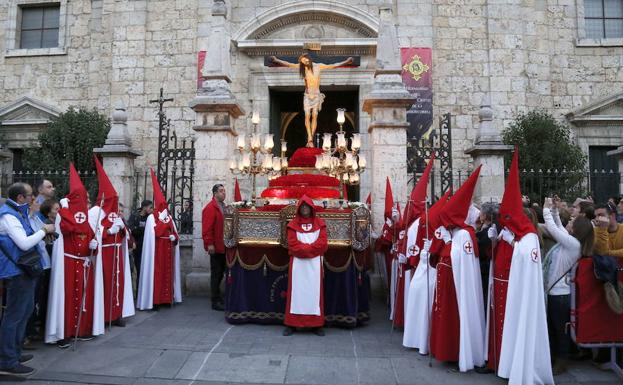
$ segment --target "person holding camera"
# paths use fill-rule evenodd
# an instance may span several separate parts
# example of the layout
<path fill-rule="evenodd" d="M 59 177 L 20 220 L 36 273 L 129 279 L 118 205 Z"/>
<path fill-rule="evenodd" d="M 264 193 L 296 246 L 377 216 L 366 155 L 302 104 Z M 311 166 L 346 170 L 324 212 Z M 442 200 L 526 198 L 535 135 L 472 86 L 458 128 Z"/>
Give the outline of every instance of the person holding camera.
<path fill-rule="evenodd" d="M 37 246 L 47 234 L 55 232 L 55 226 L 48 223 L 35 233 L 30 224 L 28 218 L 29 206 L 33 198 L 32 187 L 25 183 L 18 182 L 8 187 L 8 198 L 5 205 L 0 208 L 0 278 L 6 281 L 7 301 L 3 322 L 0 326 L 0 373 L 19 376 L 26 376 L 33 373 L 34 369 L 23 365 L 34 357 L 28 354 L 22 355 L 21 351 L 27 322 L 34 309 L 34 295 L 37 282 L 37 276 L 42 270 L 41 254 Z"/>

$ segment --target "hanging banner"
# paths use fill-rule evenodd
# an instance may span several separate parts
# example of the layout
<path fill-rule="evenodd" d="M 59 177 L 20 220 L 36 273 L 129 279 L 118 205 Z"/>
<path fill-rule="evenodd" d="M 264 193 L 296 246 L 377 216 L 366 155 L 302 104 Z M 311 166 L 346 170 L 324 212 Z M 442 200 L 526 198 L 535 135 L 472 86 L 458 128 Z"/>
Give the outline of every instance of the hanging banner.
<path fill-rule="evenodd" d="M 410 141 L 420 140 L 429 130 L 432 126 L 433 117 L 432 110 L 432 48 L 401 48 L 402 81 L 410 93 L 415 96 L 416 101 L 410 108 L 407 113 L 407 119 L 409 123 L 408 133 L 408 137 Z"/>
<path fill-rule="evenodd" d="M 197 89 L 201 88 L 203 83 L 203 79 L 202 70 L 204 65 L 206 53 L 206 51 L 200 51 L 198 52 L 197 69 Z"/>

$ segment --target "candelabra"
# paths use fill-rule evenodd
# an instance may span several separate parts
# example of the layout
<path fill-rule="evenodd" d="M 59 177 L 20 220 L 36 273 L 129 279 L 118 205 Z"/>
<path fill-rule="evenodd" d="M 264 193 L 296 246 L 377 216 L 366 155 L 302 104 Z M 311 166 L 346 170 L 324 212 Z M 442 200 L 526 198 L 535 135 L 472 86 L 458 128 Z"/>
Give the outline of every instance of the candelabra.
<path fill-rule="evenodd" d="M 335 177 L 340 181 L 340 199 L 344 198 L 343 193 L 344 185 L 355 185 L 359 184 L 360 179 L 359 175 L 365 170 L 366 164 L 365 156 L 358 154 L 361 146 L 361 139 L 360 134 L 354 133 L 351 139 L 351 145 L 349 151 L 347 140 L 343 127 L 345 120 L 345 109 L 337 108 L 337 122 L 339 126 L 339 130 L 336 134 L 336 138 L 334 142 L 332 141 L 333 133 L 324 133 L 322 143 L 323 153 L 316 156 L 315 168 L 318 170 Z"/>
<path fill-rule="evenodd" d="M 230 164 L 230 171 L 235 174 L 251 175 L 252 181 L 252 207 L 255 207 L 256 198 L 256 175 L 265 175 L 272 176 L 280 174 L 286 170 L 288 164 L 285 154 L 287 150 L 287 142 L 281 141 L 281 157 L 271 155 L 274 147 L 273 134 L 265 134 L 263 142 L 260 134 L 257 133 L 257 127 L 260 121 L 259 115 L 256 110 L 252 115 L 253 133 L 249 135 L 248 142 L 243 134 L 238 136 L 237 147 L 239 154 L 232 157 Z"/>

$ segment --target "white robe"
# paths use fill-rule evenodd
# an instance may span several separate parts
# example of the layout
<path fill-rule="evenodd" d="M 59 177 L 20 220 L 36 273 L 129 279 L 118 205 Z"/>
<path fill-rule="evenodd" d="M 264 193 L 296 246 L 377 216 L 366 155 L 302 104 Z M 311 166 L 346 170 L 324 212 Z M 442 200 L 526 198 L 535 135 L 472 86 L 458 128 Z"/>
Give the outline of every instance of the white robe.
<path fill-rule="evenodd" d="M 138 285 L 137 306 L 140 310 L 153 309 L 154 266 L 155 240 L 155 218 L 153 214 L 150 214 L 146 221 L 144 233 L 142 254 L 141 259 L 141 265 L 140 280 Z M 173 270 L 174 302 L 182 302 L 180 267 L 180 262 L 179 241 L 174 248 L 175 252 Z"/>
<path fill-rule="evenodd" d="M 533 233 L 528 233 L 515 243 L 512 258 L 509 279 L 499 366 L 498 373 L 500 377 L 509 379 L 509 385 L 554 384 L 551 365 L 542 273 L 540 249 L 537 235 Z"/>
<path fill-rule="evenodd" d="M 430 330 L 430 320 L 436 282 L 436 269 L 431 267 L 427 260 L 421 259 L 408 286 L 409 293 L 406 301 L 405 310 L 405 322 L 403 338 L 403 346 L 410 348 L 418 348 L 420 354 L 428 354 L 429 350 Z M 415 243 L 419 222 L 418 218 L 409 229 L 408 234 L 407 249 Z"/>
<path fill-rule="evenodd" d="M 65 296 L 65 278 L 64 271 L 65 261 L 64 244 L 62 232 L 58 230 L 59 236 L 53 244 L 52 262 L 49 291 L 47 315 L 44 339 L 46 343 L 54 343 L 64 338 Z M 103 272 L 102 265 L 97 257 L 93 266 L 91 266 L 91 274 L 95 273 L 94 288 L 93 324 L 92 333 L 95 336 L 104 334 L 105 329 L 104 320 Z M 57 215 L 55 226 L 60 230 L 60 224 L 62 220 L 61 216 Z"/>
<path fill-rule="evenodd" d="M 322 256 L 318 256 L 313 258 L 292 258 L 291 295 L 290 310 L 290 314 L 311 315 L 321 316 L 320 302 L 322 271 Z M 296 232 L 298 241 L 307 244 L 312 244 L 319 238 L 320 229 L 310 233 Z"/>
<path fill-rule="evenodd" d="M 126 228 L 119 230 L 125 232 L 125 237 L 123 240 L 121 249 L 122 253 L 124 268 L 124 277 L 123 300 L 122 317 L 125 318 L 135 315 L 135 310 L 133 294 L 131 272 L 129 258 L 129 252 L 127 240 L 129 235 Z M 105 219 L 107 214 L 105 211 L 101 210 L 101 215 L 99 206 L 94 206 L 89 211 L 89 221 L 92 228 L 96 228 L 96 224 L 99 216 L 101 225 L 97 227 L 99 230 L 96 234 L 98 245 L 102 245 L 102 231 L 101 220 Z M 102 262 L 102 247 L 98 247 L 97 260 Z"/>
<path fill-rule="evenodd" d="M 473 253 L 474 242 L 469 232 L 463 229 L 455 229 L 452 233 L 451 257 L 453 269 L 453 276 L 459 313 L 460 329 L 459 370 L 464 372 L 472 369 L 476 366 L 484 366 L 485 350 L 484 346 L 485 336 L 485 325 L 483 295 L 479 261 Z M 466 251 L 468 241 L 471 246 L 471 252 Z"/>

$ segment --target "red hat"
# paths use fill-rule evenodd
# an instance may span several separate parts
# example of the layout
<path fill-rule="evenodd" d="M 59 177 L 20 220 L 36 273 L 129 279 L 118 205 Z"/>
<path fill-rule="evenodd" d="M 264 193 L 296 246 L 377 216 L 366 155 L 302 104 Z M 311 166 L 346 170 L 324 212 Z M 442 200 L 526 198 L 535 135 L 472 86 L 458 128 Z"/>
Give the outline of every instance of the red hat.
<path fill-rule="evenodd" d="M 449 199 L 452 192 L 450 188 L 439 200 L 432 205 L 428 211 L 428 237 L 429 239 L 433 237 L 433 233 L 441 224 L 439 216 Z M 424 224 L 423 228 L 426 227 L 426 223 L 421 221 L 419 222 Z"/>
<path fill-rule="evenodd" d="M 463 228 L 468 226 L 465 222 L 472 200 L 472 198 L 482 165 L 480 165 L 461 186 L 446 204 L 443 211 L 439 216 L 442 225 L 449 227 L 458 227 Z"/>
<path fill-rule="evenodd" d="M 238 180 L 239 179 L 235 178 L 234 193 L 234 201 L 237 202 L 242 201 L 242 198 L 239 186 Z"/>
<path fill-rule="evenodd" d="M 385 219 L 393 217 L 392 216 L 392 210 L 394 203 L 393 198 L 393 194 L 389 177 L 387 177 L 386 181 L 385 198 L 384 217 Z"/>
<path fill-rule="evenodd" d="M 519 182 L 518 150 L 516 147 L 513 157 L 509 174 L 505 188 L 504 194 L 500 205 L 499 216 L 499 222 L 502 227 L 506 227 L 515 234 L 516 239 L 521 239 L 526 233 L 536 233 L 535 227 L 523 210 L 522 199 Z"/>
<path fill-rule="evenodd" d="M 163 194 L 159 183 L 157 178 L 153 170 L 154 169 L 150 169 L 152 181 L 153 195 L 154 207 L 157 213 L 160 213 L 166 209 L 168 209 L 168 205 L 166 199 Z"/>
<path fill-rule="evenodd" d="M 72 212 L 81 211 L 85 213 L 88 211 L 88 194 L 73 163 L 74 162 L 70 163 L 69 184 L 69 193 L 65 196 L 69 201 Z"/>
<path fill-rule="evenodd" d="M 101 208 L 106 214 L 119 212 L 119 208 L 118 204 L 119 200 L 118 194 L 109 179 L 104 169 L 96 156 L 94 156 L 95 163 L 97 172 L 99 189 L 98 190 L 97 202 L 94 204 L 98 206 L 101 205 Z M 103 203 L 101 202 L 103 197 Z"/>
<path fill-rule="evenodd" d="M 407 227 L 411 225 L 424 211 L 424 207 L 427 196 L 428 186 L 430 174 L 432 169 L 435 157 L 433 152 L 425 170 L 412 191 L 408 202 L 410 209 L 408 207 L 405 219 Z"/>

